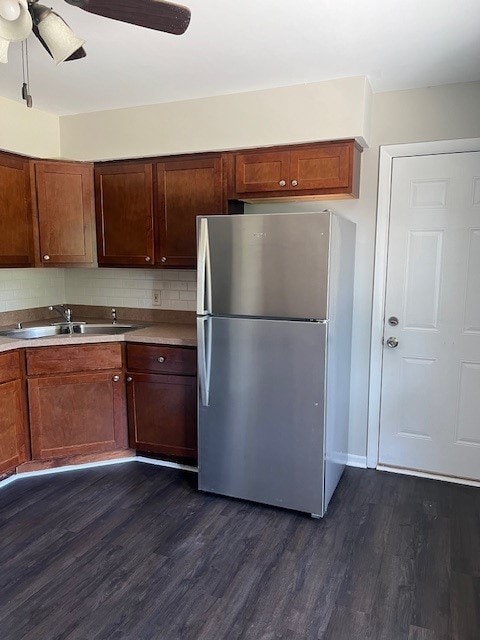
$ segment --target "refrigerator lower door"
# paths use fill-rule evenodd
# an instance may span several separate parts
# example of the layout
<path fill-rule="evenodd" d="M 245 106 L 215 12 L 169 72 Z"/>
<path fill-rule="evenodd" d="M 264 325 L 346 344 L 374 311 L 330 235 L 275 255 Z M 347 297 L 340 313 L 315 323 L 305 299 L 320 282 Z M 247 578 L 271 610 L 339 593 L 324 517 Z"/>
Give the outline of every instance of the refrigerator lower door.
<path fill-rule="evenodd" d="M 199 319 L 199 488 L 206 491 L 315 514 L 323 515 L 324 406 L 326 325 L 318 323 L 260 319 L 210 317 Z"/>

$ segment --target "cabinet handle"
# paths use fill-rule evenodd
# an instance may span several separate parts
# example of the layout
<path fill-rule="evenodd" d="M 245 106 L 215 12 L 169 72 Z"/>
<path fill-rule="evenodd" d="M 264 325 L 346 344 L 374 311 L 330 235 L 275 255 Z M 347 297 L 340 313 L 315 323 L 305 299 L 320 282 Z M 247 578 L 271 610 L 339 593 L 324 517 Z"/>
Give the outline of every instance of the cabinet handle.
<path fill-rule="evenodd" d="M 146 262 L 150 262 L 151 261 L 151 257 L 150 256 L 146 256 L 145 259 Z"/>
<path fill-rule="evenodd" d="M 280 180 L 279 182 L 279 186 L 284 187 L 286 185 L 286 181 L 284 180 Z"/>
<path fill-rule="evenodd" d="M 161 256 L 161 262 L 164 263 L 168 260 L 167 259 L 164 255 L 162 258 Z"/>
<path fill-rule="evenodd" d="M 161 356 L 160 357 L 159 356 L 157 360 L 160 364 L 161 363 L 165 362 L 165 357 Z"/>
<path fill-rule="evenodd" d="M 296 186 L 298 185 L 298 181 L 294 179 L 294 180 L 291 181 L 291 185 L 295 187 Z"/>
<path fill-rule="evenodd" d="M 118 382 L 120 380 L 120 376 L 119 375 L 115 375 L 112 377 L 112 381 L 114 382 Z"/>
<path fill-rule="evenodd" d="M 132 377 L 130 376 L 129 375 L 126 379 L 127 382 L 132 382 Z"/>
<path fill-rule="evenodd" d="M 50 256 L 48 255 L 44 255 L 43 258 L 44 261 L 46 261 L 50 260 Z"/>

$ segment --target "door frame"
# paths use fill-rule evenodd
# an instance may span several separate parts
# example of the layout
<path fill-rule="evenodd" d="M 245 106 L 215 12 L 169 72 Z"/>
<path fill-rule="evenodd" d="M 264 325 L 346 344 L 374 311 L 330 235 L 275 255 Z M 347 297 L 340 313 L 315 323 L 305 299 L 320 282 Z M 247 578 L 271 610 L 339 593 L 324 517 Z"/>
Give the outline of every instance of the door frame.
<path fill-rule="evenodd" d="M 379 455 L 380 421 L 382 374 L 384 349 L 382 342 L 384 326 L 384 316 L 388 254 L 388 248 L 393 162 L 394 158 L 480 151 L 480 138 L 400 144 L 380 147 L 378 193 L 375 248 L 374 281 L 373 292 L 370 365 L 367 433 L 367 468 L 377 468 Z"/>

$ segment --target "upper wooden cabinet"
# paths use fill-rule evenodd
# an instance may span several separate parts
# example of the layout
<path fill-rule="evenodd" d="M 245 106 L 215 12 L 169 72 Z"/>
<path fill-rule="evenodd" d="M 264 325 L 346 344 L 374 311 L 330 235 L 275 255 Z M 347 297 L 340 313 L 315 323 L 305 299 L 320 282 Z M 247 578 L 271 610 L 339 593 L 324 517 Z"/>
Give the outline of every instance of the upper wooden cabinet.
<path fill-rule="evenodd" d="M 34 162 L 36 201 L 36 211 L 38 218 L 38 243 L 41 265 L 46 266 L 62 266 L 66 264 L 81 265 L 92 264 L 94 260 L 94 235 L 93 231 L 94 215 L 93 165 L 85 163 L 53 162 Z"/>
<path fill-rule="evenodd" d="M 254 150 L 243 153 L 234 153 L 232 159 L 233 167 L 232 173 L 234 185 L 230 184 L 229 197 L 250 201 L 268 198 L 275 199 L 288 197 L 296 199 L 307 198 L 333 198 L 358 197 L 360 160 L 361 147 L 353 140 L 330 143 L 322 143 Z"/>
<path fill-rule="evenodd" d="M 207 156 L 197 155 L 191 158 L 174 159 L 156 164 L 157 192 L 158 245 L 161 267 L 196 267 L 196 216 L 226 213 L 226 202 L 223 179 L 222 156 Z"/>
<path fill-rule="evenodd" d="M 130 266 L 188 268 L 196 268 L 196 216 L 203 214 L 218 214 L 226 212 L 226 204 L 222 154 L 197 154 L 192 156 L 179 156 L 171 158 L 158 158 L 148 163 L 128 161 L 98 164 L 95 168 L 95 191 L 97 223 L 98 264 L 105 266 Z"/>
<path fill-rule="evenodd" d="M 34 260 L 33 225 L 32 218 L 30 172 L 29 159 L 11 154 L 0 153 L 0 200 L 1 204 L 0 219 L 0 266 L 13 267 L 24 267 L 33 266 Z"/>
<path fill-rule="evenodd" d="M 99 265 L 130 265 L 153 266 L 155 262 L 153 194 L 153 165 L 149 163 L 138 163 L 125 162 L 112 164 L 98 164 L 95 169 L 95 196 L 96 204 L 98 261 Z"/>

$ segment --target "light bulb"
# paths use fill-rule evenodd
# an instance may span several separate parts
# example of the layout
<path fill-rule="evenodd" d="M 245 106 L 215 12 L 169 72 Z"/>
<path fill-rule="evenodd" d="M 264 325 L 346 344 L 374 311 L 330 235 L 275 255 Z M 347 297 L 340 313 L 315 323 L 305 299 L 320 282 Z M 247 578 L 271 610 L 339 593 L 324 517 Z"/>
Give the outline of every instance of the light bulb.
<path fill-rule="evenodd" d="M 17 20 L 20 15 L 21 9 L 20 4 L 15 0 L 0 0 L 0 16 L 6 20 L 13 21 Z"/>

